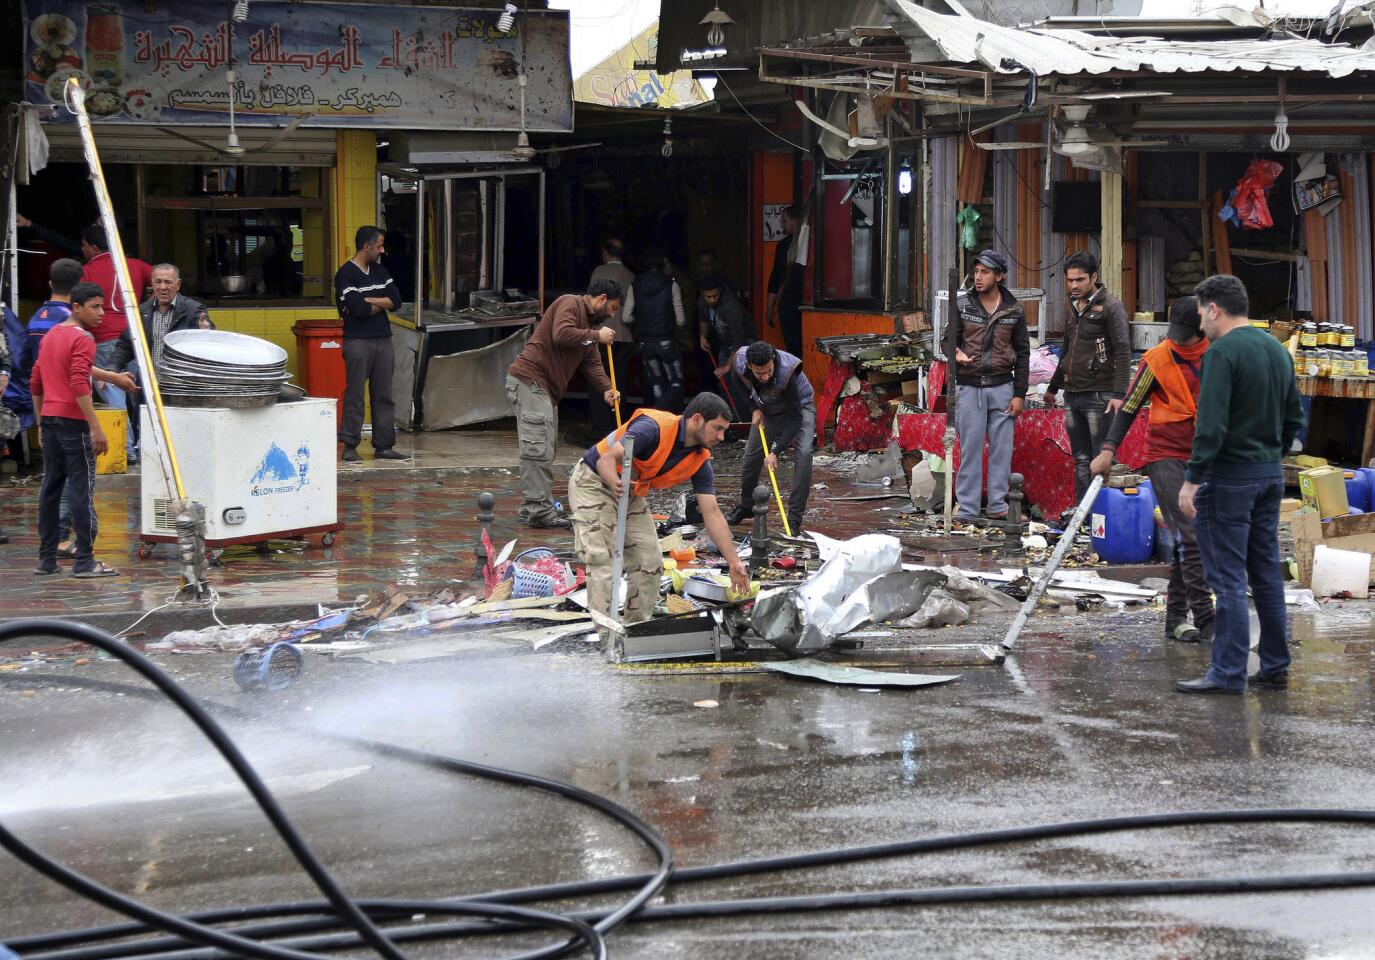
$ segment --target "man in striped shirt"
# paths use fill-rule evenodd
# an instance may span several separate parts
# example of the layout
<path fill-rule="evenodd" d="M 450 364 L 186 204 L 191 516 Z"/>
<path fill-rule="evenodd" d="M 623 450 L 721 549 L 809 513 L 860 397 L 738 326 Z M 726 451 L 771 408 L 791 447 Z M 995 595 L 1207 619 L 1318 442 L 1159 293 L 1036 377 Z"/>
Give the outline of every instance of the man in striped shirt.
<path fill-rule="evenodd" d="M 1205 578 L 1194 522 L 1180 510 L 1178 501 L 1193 443 L 1203 355 L 1209 344 L 1203 336 L 1196 298 L 1188 296 L 1178 299 L 1171 307 L 1167 339 L 1145 354 L 1099 453 L 1090 466 L 1092 473 L 1106 477 L 1114 461 L 1115 453 L 1139 412 L 1149 404 L 1145 471 L 1166 524 L 1174 531 L 1176 544 L 1167 591 L 1165 632 L 1168 638 L 1191 643 L 1212 640 L 1215 615 L 1212 595 Z M 1192 611 L 1193 626 L 1187 621 Z"/>
<path fill-rule="evenodd" d="M 346 385 L 339 438 L 344 445 L 342 460 L 357 463 L 363 459 L 357 451 L 363 423 L 365 390 L 370 389 L 374 458 L 382 460 L 409 460 L 407 456 L 395 450 L 395 407 L 392 388 L 394 358 L 390 322 L 386 311 L 399 309 L 402 301 L 394 280 L 380 262 L 384 249 L 384 232 L 376 225 L 364 225 L 355 232 L 356 254 L 339 268 L 334 280 L 337 308 L 344 325 L 343 349 L 346 371 Z"/>

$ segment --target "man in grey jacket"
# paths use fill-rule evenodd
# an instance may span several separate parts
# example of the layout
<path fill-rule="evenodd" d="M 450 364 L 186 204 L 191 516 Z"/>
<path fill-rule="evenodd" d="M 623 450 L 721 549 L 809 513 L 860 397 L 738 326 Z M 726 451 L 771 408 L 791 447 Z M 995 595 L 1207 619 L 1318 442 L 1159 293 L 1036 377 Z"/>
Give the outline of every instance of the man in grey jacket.
<path fill-rule="evenodd" d="M 1064 273 L 1070 306 L 1061 358 L 1045 393 L 1047 404 L 1054 405 L 1056 392 L 1065 391 L 1066 427 L 1075 463 L 1076 502 L 1083 497 L 1091 481 L 1091 462 L 1101 450 L 1116 412 L 1121 406 L 1129 385 L 1131 353 L 1130 330 L 1125 306 L 1098 281 L 1098 261 L 1091 253 L 1080 251 L 1067 258 Z"/>
<path fill-rule="evenodd" d="M 179 268 L 170 263 L 160 263 L 151 269 L 152 297 L 139 306 L 143 335 L 155 367 L 160 361 L 164 339 L 171 332 L 190 329 L 214 329 L 206 307 L 198 301 L 180 294 L 181 282 Z M 144 382 L 129 332 L 126 328 L 115 343 L 115 371 L 131 369 L 140 384 Z M 141 455 L 139 431 L 140 425 L 136 408 L 132 408 L 130 430 L 136 441 L 129 459 L 136 463 Z M 143 399 L 141 391 L 138 397 L 140 405 Z"/>
<path fill-rule="evenodd" d="M 190 329 L 215 329 L 206 307 L 198 301 L 180 293 L 181 281 L 179 269 L 171 263 L 162 263 L 151 268 L 153 296 L 139 307 L 144 337 L 155 365 L 159 362 L 165 337 L 171 332 Z M 115 369 L 119 371 L 138 364 L 130 336 L 126 330 L 117 343 Z"/>

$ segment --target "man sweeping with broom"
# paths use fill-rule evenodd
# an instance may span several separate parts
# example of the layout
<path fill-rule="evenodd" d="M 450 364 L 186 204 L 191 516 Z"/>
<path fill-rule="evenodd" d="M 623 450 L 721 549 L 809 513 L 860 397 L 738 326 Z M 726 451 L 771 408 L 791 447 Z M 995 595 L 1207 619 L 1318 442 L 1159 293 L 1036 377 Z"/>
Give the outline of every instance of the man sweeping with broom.
<path fill-rule="evenodd" d="M 723 399 L 709 392 L 694 397 L 681 415 L 641 408 L 626 424 L 589 449 L 575 467 L 568 483 L 572 525 L 577 553 L 586 566 L 589 609 L 633 624 L 650 618 L 657 600 L 662 561 L 657 533 L 646 497 L 651 490 L 665 490 L 690 481 L 708 533 L 728 565 L 732 586 L 742 594 L 749 589 L 749 572 L 736 552 L 730 532 L 716 500 L 710 450 L 721 442 L 731 421 L 729 408 Z M 631 486 L 625 517 L 623 567 L 627 582 L 624 617 L 611 609 L 614 559 L 617 548 L 618 505 L 628 478 Z M 621 477 L 625 438 L 632 437 L 633 477 Z"/>
<path fill-rule="evenodd" d="M 740 502 L 728 517 L 730 524 L 738 524 L 752 517 L 753 491 L 758 484 L 762 467 L 767 467 L 771 475 L 777 470 L 778 453 L 795 446 L 795 462 L 785 521 L 789 535 L 798 536 L 811 489 L 813 451 L 816 429 L 816 411 L 813 388 L 803 371 L 801 359 L 762 340 L 736 351 L 730 376 L 749 396 L 755 409 L 742 465 Z"/>

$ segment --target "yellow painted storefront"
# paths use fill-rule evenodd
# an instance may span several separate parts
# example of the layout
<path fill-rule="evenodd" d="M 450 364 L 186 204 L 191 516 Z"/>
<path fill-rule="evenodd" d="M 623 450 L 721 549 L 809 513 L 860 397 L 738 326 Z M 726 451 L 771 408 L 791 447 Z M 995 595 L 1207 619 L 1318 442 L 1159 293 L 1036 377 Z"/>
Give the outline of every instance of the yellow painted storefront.
<path fill-rule="evenodd" d="M 353 234 L 360 225 L 378 222 L 376 136 L 370 131 L 341 130 L 336 132 L 337 163 L 324 179 L 333 236 L 327 263 L 316 262 L 320 254 L 317 248 L 307 247 L 303 268 L 306 275 L 332 277 L 337 267 L 354 254 Z M 263 338 L 282 346 L 288 353 L 288 365 L 293 374 L 299 376 L 296 339 L 291 327 L 300 319 L 337 319 L 329 283 L 313 283 L 304 288 L 301 305 L 281 307 L 212 308 L 212 315 L 218 328 Z M 318 224 L 323 215 L 320 211 L 306 211 L 306 227 L 310 227 L 312 218 Z"/>

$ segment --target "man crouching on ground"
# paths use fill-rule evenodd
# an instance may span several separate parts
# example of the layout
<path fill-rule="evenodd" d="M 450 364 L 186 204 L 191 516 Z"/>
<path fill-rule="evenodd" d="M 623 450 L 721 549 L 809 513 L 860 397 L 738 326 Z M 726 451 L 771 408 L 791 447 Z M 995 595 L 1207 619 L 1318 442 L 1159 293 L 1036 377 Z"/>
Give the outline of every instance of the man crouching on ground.
<path fill-rule="evenodd" d="M 722 440 L 731 421 L 729 407 L 720 396 L 705 392 L 692 399 L 681 416 L 651 409 L 640 409 L 626 424 L 588 450 L 574 468 L 568 486 L 576 551 L 586 567 L 590 610 L 631 623 L 647 620 L 653 615 L 663 568 L 658 536 L 645 495 L 651 490 L 669 489 L 690 479 L 708 534 L 728 563 L 732 586 L 740 593 L 749 589 L 748 570 L 736 552 L 726 520 L 717 504 L 710 450 Z M 634 438 L 632 487 L 627 510 L 622 567 L 628 582 L 623 619 L 610 610 L 612 589 L 611 568 L 615 547 L 617 507 L 624 483 L 620 475 L 624 450 L 621 440 L 628 435 Z"/>

